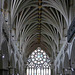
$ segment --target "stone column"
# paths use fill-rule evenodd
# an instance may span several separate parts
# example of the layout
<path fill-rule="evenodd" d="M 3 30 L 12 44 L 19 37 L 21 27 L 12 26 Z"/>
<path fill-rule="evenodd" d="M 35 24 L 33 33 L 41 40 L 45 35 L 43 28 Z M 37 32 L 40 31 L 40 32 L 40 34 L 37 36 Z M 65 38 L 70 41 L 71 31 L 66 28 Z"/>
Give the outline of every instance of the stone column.
<path fill-rule="evenodd" d="M 69 69 L 65 70 L 65 75 L 71 75 L 71 70 L 67 70 Z"/>
<path fill-rule="evenodd" d="M 62 75 L 65 75 L 65 69 L 63 67 L 62 71 Z"/>
<path fill-rule="evenodd" d="M 14 68 L 14 75 L 17 75 L 16 68 Z"/>
<path fill-rule="evenodd" d="M 27 67 L 25 65 L 25 75 L 27 75 Z"/>
<path fill-rule="evenodd" d="M 10 7 L 11 9 L 11 3 L 10 5 L 11 1 L 9 0 L 8 1 L 8 21 L 9 33 L 9 41 L 8 46 L 9 44 L 8 49 L 10 53 L 11 51 L 11 12 Z M 9 57 L 9 59 L 10 59 L 10 58 Z"/>
<path fill-rule="evenodd" d="M 2 10 L 2 4 L 1 0 L 0 1 L 0 51 L 1 49 L 1 43 L 2 37 L 1 39 L 2 35 L 2 25 L 3 21 Z"/>
<path fill-rule="evenodd" d="M 51 69 L 51 75 L 54 75 L 55 67 L 52 59 L 52 63 L 50 67 Z"/>
<path fill-rule="evenodd" d="M 2 64 L 2 55 L 1 44 L 2 40 L 1 42 L 2 38 L 2 26 L 3 22 L 2 9 L 2 0 L 0 0 L 0 75 L 3 75 Z"/>
<path fill-rule="evenodd" d="M 73 69 L 72 74 L 73 75 L 75 75 L 75 69 Z"/>

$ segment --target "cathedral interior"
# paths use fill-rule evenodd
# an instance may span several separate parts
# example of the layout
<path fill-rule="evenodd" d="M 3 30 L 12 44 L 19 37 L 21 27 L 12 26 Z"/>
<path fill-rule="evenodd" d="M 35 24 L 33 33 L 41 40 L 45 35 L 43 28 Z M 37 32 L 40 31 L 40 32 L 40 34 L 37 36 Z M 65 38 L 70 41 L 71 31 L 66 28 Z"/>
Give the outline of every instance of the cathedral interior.
<path fill-rule="evenodd" d="M 75 75 L 75 0 L 0 0 L 0 75 Z"/>

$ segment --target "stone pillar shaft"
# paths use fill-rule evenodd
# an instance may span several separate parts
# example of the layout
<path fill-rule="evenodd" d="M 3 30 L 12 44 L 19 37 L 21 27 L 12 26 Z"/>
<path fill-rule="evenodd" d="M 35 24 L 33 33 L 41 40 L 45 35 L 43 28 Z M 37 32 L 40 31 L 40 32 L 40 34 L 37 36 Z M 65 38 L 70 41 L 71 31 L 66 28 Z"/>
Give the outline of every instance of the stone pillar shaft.
<path fill-rule="evenodd" d="M 1 0 L 0 1 L 0 49 L 1 51 L 1 46 L 2 34 L 2 25 L 3 21 L 2 10 L 2 4 Z"/>
<path fill-rule="evenodd" d="M 75 75 L 75 68 L 73 72 L 72 70 L 72 75 Z"/>

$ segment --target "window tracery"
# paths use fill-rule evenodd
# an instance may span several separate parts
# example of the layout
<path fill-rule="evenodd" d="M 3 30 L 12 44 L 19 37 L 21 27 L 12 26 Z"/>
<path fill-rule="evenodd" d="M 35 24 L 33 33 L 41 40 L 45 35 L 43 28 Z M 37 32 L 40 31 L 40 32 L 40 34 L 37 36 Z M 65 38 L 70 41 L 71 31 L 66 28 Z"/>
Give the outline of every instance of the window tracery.
<path fill-rule="evenodd" d="M 38 48 L 37 50 L 34 51 L 34 52 L 33 51 L 31 55 L 30 54 L 27 61 L 27 75 L 38 75 L 39 74 L 39 75 L 43 75 L 43 73 L 46 73 L 44 75 L 50 75 L 50 59 L 49 56 L 46 53 L 46 52 Z M 34 70 L 34 71 L 33 70 Z M 36 71 L 35 71 L 36 70 Z M 33 72 L 34 72 L 34 73 Z M 41 72 L 41 73 L 40 73 Z"/>

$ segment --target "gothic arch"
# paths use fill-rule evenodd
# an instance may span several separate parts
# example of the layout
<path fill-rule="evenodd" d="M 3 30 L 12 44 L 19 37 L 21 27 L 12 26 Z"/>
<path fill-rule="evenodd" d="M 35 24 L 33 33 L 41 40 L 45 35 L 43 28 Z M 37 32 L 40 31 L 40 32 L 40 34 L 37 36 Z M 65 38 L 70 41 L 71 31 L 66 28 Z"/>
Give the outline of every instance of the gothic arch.
<path fill-rule="evenodd" d="M 39 47 L 34 51 L 33 51 L 31 55 L 29 55 L 27 62 L 27 75 L 30 75 L 30 71 L 31 69 L 31 74 L 33 75 L 34 74 L 44 74 L 49 75 L 51 70 L 50 67 L 51 62 L 50 64 L 50 58 L 46 53 L 45 51 L 41 50 L 41 48 Z M 36 72 L 33 72 L 34 69 Z M 42 72 L 43 70 L 43 73 Z"/>

